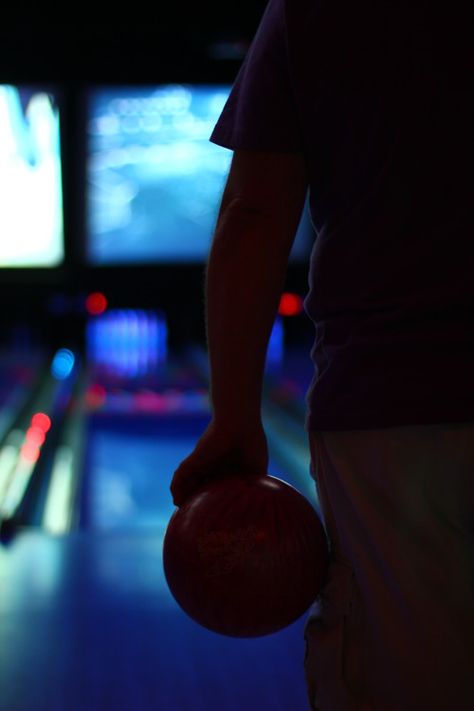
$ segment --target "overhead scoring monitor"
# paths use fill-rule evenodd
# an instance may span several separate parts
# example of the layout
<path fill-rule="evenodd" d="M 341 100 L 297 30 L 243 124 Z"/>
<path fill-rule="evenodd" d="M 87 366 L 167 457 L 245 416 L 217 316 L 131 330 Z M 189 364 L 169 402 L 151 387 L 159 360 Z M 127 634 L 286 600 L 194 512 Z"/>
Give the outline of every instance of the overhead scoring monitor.
<path fill-rule="evenodd" d="M 158 264 L 163 263 L 203 263 L 207 258 L 220 202 L 233 152 L 209 142 L 209 138 L 230 92 L 230 85 L 173 84 L 150 87 L 97 87 L 88 91 L 87 110 L 87 128 L 86 251 L 88 263 L 94 265 Z M 290 259 L 296 261 L 307 258 L 313 237 L 312 228 L 306 211 L 301 223 Z"/>

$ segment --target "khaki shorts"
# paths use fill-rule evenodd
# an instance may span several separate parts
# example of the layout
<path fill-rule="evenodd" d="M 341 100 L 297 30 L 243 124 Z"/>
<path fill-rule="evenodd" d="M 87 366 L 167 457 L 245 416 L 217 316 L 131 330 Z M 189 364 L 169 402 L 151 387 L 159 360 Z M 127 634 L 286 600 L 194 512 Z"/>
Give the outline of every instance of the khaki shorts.
<path fill-rule="evenodd" d="M 331 553 L 328 578 L 309 615 L 305 628 L 306 654 L 304 662 L 310 709 L 321 711 L 469 711 L 474 710 L 474 423 L 335 432 L 310 432 L 312 467 Z"/>

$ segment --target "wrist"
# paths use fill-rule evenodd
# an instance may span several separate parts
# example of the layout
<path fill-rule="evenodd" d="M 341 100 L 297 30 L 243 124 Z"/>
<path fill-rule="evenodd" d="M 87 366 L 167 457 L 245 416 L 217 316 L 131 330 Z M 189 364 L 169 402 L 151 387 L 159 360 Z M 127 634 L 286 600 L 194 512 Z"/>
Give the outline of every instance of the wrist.
<path fill-rule="evenodd" d="M 213 410 L 211 424 L 212 428 L 224 433 L 248 434 L 257 431 L 261 431 L 263 427 L 262 422 L 261 414 L 260 410 L 256 411 L 236 412 Z"/>

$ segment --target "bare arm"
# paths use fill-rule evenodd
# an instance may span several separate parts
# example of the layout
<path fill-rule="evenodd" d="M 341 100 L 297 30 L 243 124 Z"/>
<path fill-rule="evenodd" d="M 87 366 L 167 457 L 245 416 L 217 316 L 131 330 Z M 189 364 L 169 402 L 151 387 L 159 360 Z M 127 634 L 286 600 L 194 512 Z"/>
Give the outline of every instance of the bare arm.
<path fill-rule="evenodd" d="M 211 377 L 212 420 L 191 454 L 180 464 L 173 477 L 170 488 L 175 505 L 180 506 L 202 486 L 214 478 L 234 472 L 264 475 L 268 473 L 268 449 L 261 418 L 261 399 L 266 351 L 284 283 L 288 260 L 306 196 L 307 182 L 304 160 L 301 155 L 260 153 L 237 151 L 234 156 L 222 201 L 206 272 L 206 321 Z"/>
<path fill-rule="evenodd" d="M 277 154 L 237 151 L 234 156 L 224 194 L 208 263 L 206 278 L 206 321 L 211 377 L 211 397 L 214 420 L 233 429 L 244 429 L 260 421 L 261 395 L 267 347 L 284 283 L 289 256 L 301 215 L 307 188 L 307 179 L 303 156 L 299 154 Z"/>

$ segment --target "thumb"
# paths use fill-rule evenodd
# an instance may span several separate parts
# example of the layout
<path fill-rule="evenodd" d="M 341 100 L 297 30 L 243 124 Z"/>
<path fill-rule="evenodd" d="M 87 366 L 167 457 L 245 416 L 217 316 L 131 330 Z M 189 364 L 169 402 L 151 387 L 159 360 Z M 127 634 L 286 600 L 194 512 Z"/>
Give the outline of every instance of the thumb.
<path fill-rule="evenodd" d="M 181 463 L 174 473 L 170 488 L 174 505 L 179 507 L 194 493 L 202 486 L 213 478 L 211 464 L 207 457 L 201 455 L 196 453 L 191 455 Z"/>

